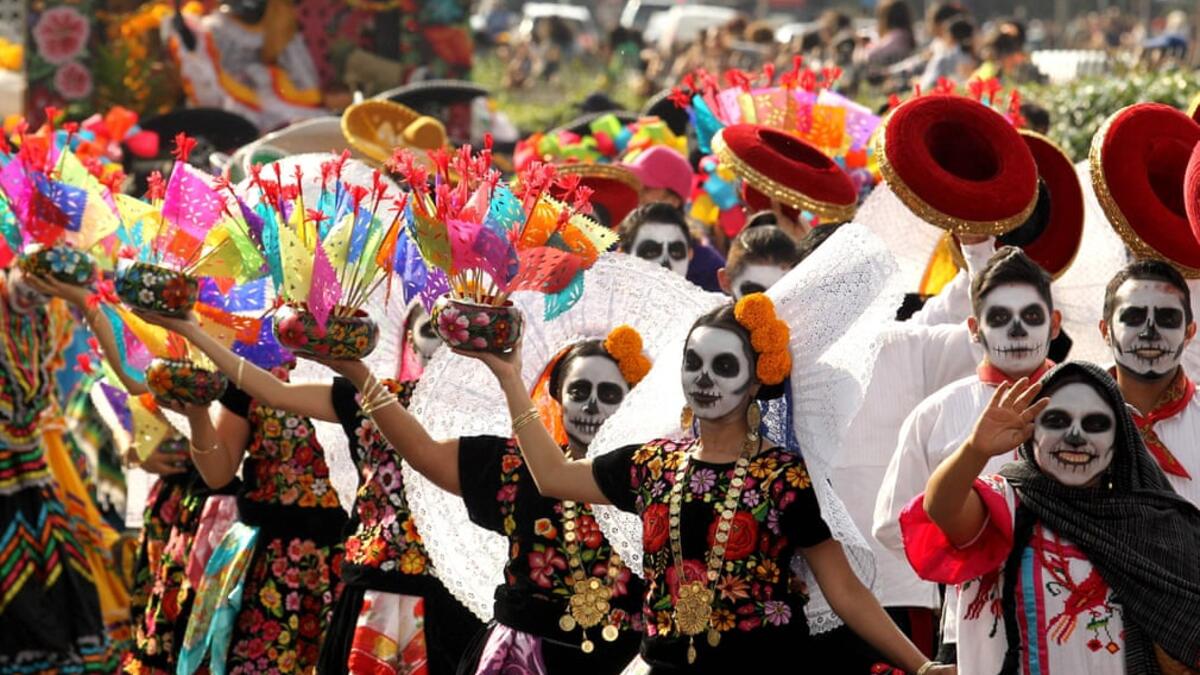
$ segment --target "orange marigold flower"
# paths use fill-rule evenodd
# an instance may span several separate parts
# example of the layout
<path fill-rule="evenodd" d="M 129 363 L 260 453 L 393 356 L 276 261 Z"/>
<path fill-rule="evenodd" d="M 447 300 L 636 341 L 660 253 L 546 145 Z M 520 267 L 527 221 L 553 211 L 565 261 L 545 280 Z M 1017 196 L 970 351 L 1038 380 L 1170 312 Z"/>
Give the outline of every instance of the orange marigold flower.
<path fill-rule="evenodd" d="M 608 335 L 604 344 L 605 350 L 618 361 L 640 355 L 643 349 L 643 342 L 639 333 L 629 325 L 622 325 L 613 329 Z"/>
<path fill-rule="evenodd" d="M 751 342 L 755 352 L 764 353 L 787 350 L 790 332 L 786 323 L 777 319 L 753 330 L 751 337 Z"/>
<path fill-rule="evenodd" d="M 787 377 L 791 369 L 791 354 L 785 350 L 764 353 L 759 355 L 756 371 L 758 378 L 763 384 L 770 385 L 779 384 Z"/>
<path fill-rule="evenodd" d="M 648 373 L 651 368 L 652 364 L 648 358 L 641 354 L 638 354 L 632 358 L 623 359 L 618 362 L 619 368 L 622 375 L 630 387 L 636 386 Z"/>
<path fill-rule="evenodd" d="M 735 306 L 734 314 L 737 321 L 747 330 L 752 332 L 776 319 L 773 303 L 770 298 L 761 293 L 752 293 L 739 300 Z"/>

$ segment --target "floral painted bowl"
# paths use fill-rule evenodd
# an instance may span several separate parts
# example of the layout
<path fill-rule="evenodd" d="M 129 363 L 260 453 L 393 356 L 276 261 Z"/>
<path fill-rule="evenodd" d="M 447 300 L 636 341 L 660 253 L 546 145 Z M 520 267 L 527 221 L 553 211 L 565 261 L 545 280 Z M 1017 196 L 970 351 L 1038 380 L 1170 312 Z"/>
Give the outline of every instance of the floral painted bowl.
<path fill-rule="evenodd" d="M 185 273 L 142 262 L 136 262 L 118 271 L 115 280 L 115 290 L 122 301 L 130 307 L 177 318 L 186 316 L 197 300 L 199 285 L 197 279 Z"/>
<path fill-rule="evenodd" d="M 302 304 L 289 304 L 279 310 L 274 319 L 274 332 L 280 344 L 298 355 L 340 360 L 356 360 L 364 358 L 374 350 L 378 342 L 379 326 L 361 310 L 354 310 L 353 316 L 338 316 L 338 307 L 331 313 L 323 330 L 312 313 Z"/>
<path fill-rule="evenodd" d="M 503 352 L 512 349 L 520 339 L 523 327 L 523 320 L 518 310 L 509 301 L 501 306 L 478 304 L 444 295 L 433 306 L 431 316 L 436 332 L 451 348 L 473 351 Z"/>
<path fill-rule="evenodd" d="M 222 373 L 203 369 L 190 361 L 170 359 L 153 359 L 145 373 L 146 386 L 156 397 L 166 402 L 195 405 L 208 405 L 220 397 L 225 392 L 229 379 Z"/>
<path fill-rule="evenodd" d="M 77 286 L 86 286 L 95 279 L 95 267 L 92 259 L 88 254 L 66 245 L 58 245 L 52 247 L 42 248 L 21 257 L 19 264 L 21 270 L 27 274 L 52 277 L 64 283 Z"/>

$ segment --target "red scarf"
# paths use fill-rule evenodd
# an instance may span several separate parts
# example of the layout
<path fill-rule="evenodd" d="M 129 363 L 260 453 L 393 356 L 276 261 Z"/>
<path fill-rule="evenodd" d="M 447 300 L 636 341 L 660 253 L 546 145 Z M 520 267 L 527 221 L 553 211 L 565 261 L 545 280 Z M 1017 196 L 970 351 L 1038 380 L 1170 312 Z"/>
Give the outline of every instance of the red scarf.
<path fill-rule="evenodd" d="M 998 386 L 1003 383 L 1007 383 L 1012 384 L 1021 377 L 1015 378 L 1000 370 L 989 362 L 985 360 L 977 366 L 977 375 L 981 382 L 994 386 Z M 1051 360 L 1046 360 L 1036 371 L 1028 376 L 1030 381 L 1033 382 L 1040 380 L 1055 364 Z"/>
<path fill-rule="evenodd" d="M 1179 461 L 1169 450 L 1154 431 L 1154 425 L 1161 420 L 1168 419 L 1180 413 L 1188 406 L 1196 391 L 1195 385 L 1180 367 L 1178 373 L 1159 399 L 1149 414 L 1143 415 L 1139 412 L 1133 412 L 1133 419 L 1143 438 L 1144 443 L 1163 471 L 1167 474 L 1190 480 L 1190 475 Z"/>

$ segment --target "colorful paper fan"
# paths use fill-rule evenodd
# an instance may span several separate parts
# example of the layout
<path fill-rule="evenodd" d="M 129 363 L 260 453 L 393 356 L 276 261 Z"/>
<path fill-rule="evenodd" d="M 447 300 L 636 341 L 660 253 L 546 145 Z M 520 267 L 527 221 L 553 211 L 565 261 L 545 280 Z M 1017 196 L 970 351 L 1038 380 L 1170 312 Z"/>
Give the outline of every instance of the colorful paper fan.
<path fill-rule="evenodd" d="M 386 176 L 345 154 L 305 154 L 253 169 L 252 175 L 239 188 L 262 223 L 262 239 L 265 262 L 279 302 L 305 306 L 323 330 L 331 316 L 353 317 L 376 289 L 386 282 L 389 289 L 396 258 L 397 240 L 408 216 L 407 195 Z"/>
<path fill-rule="evenodd" d="M 523 289 L 547 295 L 546 315 L 548 319 L 571 307 L 582 292 L 584 271 L 616 241 L 616 235 L 587 217 L 590 190 L 579 185 L 579 176 L 560 176 L 553 165 L 533 161 L 519 174 L 514 189 L 500 184 L 500 173 L 492 168 L 490 147 L 476 154 L 466 145 L 452 156 L 444 152 L 431 154 L 436 168 L 431 188 L 426 170 L 409 151 L 398 151 L 391 168 L 405 177 L 412 190 L 411 217 L 408 221 L 408 242 L 397 252 L 405 258 L 396 264 L 411 268 L 414 247 L 427 267 L 442 274 L 426 274 L 425 287 L 412 290 L 428 304 L 438 296 L 428 289 L 444 282 L 451 297 L 479 305 L 504 306 L 510 293 Z M 456 184 L 450 181 L 452 173 L 460 178 Z M 406 275 L 406 294 L 409 282 L 415 281 Z M 552 191 L 561 199 L 550 198 Z"/>

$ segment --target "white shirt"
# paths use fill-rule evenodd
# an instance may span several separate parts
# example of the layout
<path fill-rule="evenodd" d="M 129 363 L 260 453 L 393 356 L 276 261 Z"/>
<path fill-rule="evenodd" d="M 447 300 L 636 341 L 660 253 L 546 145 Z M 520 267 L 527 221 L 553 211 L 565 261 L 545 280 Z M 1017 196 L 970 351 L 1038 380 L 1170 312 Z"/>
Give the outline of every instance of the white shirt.
<path fill-rule="evenodd" d="M 964 320 L 970 313 L 969 288 L 972 270 L 981 268 L 993 252 L 993 243 L 989 242 L 963 247 L 969 269 L 960 272 L 944 289 L 906 322 L 896 322 L 882 332 L 880 350 L 859 412 L 851 423 L 842 450 L 835 459 L 831 472 L 833 486 L 855 524 L 871 545 L 876 558 L 877 575 L 873 591 L 884 607 L 936 607 L 937 587 L 918 578 L 902 558 L 885 550 L 871 535 L 876 499 L 905 418 L 928 396 L 951 382 L 971 374 L 982 356 L 982 349 L 972 342 Z"/>
<path fill-rule="evenodd" d="M 995 389 L 994 385 L 984 383 L 975 374 L 946 386 L 922 402 L 908 417 L 901 428 L 898 443 L 888 465 L 876 499 L 872 532 L 878 543 L 907 566 L 899 525 L 899 516 L 902 509 L 923 492 L 934 469 L 954 452 L 967 439 L 978 417 L 989 401 Z M 1013 454 L 991 458 L 983 474 L 994 473 L 1017 456 Z M 926 595 L 918 606 L 939 607 L 937 588 L 932 584 L 925 584 Z M 946 605 L 951 606 L 949 594 Z"/>
<path fill-rule="evenodd" d="M 1198 393 L 1181 412 L 1174 416 L 1159 421 L 1152 427 L 1163 444 L 1178 461 L 1189 475 L 1190 479 L 1166 473 L 1167 478 L 1173 488 L 1183 497 L 1195 505 L 1200 506 L 1200 393 Z"/>

